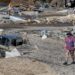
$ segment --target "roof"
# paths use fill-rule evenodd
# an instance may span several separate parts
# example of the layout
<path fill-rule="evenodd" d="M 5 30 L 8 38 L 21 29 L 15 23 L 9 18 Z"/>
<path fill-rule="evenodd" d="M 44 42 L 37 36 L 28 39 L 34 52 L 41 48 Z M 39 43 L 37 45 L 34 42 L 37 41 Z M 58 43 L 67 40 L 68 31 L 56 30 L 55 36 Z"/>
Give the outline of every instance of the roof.
<path fill-rule="evenodd" d="M 10 39 L 14 39 L 20 36 L 16 35 L 18 34 L 7 34 L 5 35 L 1 35 L 1 37 L 4 37 Z"/>

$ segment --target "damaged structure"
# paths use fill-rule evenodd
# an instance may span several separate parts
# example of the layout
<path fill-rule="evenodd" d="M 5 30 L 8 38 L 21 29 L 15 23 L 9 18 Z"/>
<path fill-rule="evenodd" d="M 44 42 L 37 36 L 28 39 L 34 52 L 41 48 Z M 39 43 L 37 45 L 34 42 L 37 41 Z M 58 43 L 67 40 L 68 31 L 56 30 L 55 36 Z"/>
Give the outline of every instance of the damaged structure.
<path fill-rule="evenodd" d="M 74 7 L 75 5 L 75 0 L 0 0 L 0 5 L 8 5 L 10 2 L 10 5 L 14 6 L 15 5 L 20 5 L 21 4 L 25 6 L 28 5 L 34 5 L 39 2 L 42 3 L 49 3 L 51 6 L 56 7 L 68 7 L 66 6 Z"/>

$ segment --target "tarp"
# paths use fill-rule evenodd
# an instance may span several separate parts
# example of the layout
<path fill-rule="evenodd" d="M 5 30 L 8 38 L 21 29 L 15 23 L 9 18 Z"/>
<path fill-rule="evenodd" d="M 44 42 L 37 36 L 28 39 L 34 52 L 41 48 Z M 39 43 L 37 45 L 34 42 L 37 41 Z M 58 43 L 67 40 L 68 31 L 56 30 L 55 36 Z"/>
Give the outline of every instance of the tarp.
<path fill-rule="evenodd" d="M 44 34 L 42 37 L 42 40 L 46 39 L 47 37 L 48 36 Z"/>
<path fill-rule="evenodd" d="M 21 56 L 19 52 L 15 47 L 11 52 L 6 51 L 6 57 L 4 58 L 16 57 L 17 56 Z"/>
<path fill-rule="evenodd" d="M 12 22 L 18 22 L 16 21 L 20 22 L 18 21 L 22 22 L 21 21 L 24 22 L 25 22 L 25 20 L 19 17 L 11 16 L 10 15 L 10 20 L 14 21 Z"/>

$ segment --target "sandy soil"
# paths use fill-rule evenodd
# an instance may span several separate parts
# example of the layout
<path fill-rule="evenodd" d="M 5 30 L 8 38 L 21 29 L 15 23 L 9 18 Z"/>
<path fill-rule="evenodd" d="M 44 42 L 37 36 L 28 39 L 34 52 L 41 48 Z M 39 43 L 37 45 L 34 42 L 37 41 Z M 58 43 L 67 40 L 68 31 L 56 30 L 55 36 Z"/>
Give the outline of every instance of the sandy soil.
<path fill-rule="evenodd" d="M 0 75 L 55 75 L 55 72 L 53 72 L 52 68 L 51 68 L 47 65 L 43 63 L 33 60 L 29 60 L 31 59 L 17 57 L 17 58 L 1 59 L 0 60 Z"/>
<path fill-rule="evenodd" d="M 75 73 L 75 65 L 71 64 L 67 65 L 69 66 L 64 66 L 63 63 L 65 61 L 64 44 L 61 40 L 54 38 L 48 37 L 47 39 L 43 40 L 41 39 L 40 34 L 30 34 L 32 33 L 28 34 L 29 42 L 30 40 L 30 45 L 28 46 L 24 45 L 19 47 L 20 48 L 17 48 L 20 52 L 22 55 L 21 57 L 12 58 L 8 59 L 0 59 L 0 73 L 1 73 L 0 75 L 74 75 Z M 28 28 L 26 29 L 33 30 L 45 29 L 52 30 L 58 30 L 60 27 L 59 28 L 57 27 L 53 28 L 47 27 L 49 28 L 37 28 L 33 27 L 35 28 Z M 10 31 L 14 32 L 16 30 L 14 29 Z M 61 26 L 61 29 L 60 30 L 63 28 Z M 6 32 L 9 31 L 8 29 Z M 71 63 L 71 61 L 68 62 Z"/>

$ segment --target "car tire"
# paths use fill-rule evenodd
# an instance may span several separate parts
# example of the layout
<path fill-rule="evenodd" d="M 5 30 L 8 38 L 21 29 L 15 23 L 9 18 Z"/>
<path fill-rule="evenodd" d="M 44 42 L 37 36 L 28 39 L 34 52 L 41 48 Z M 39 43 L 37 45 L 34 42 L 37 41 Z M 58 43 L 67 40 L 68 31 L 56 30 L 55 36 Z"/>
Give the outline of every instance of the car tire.
<path fill-rule="evenodd" d="M 5 51 L 2 51 L 1 49 L 0 54 L 1 52 L 1 57 L 5 57 L 6 55 Z"/>

